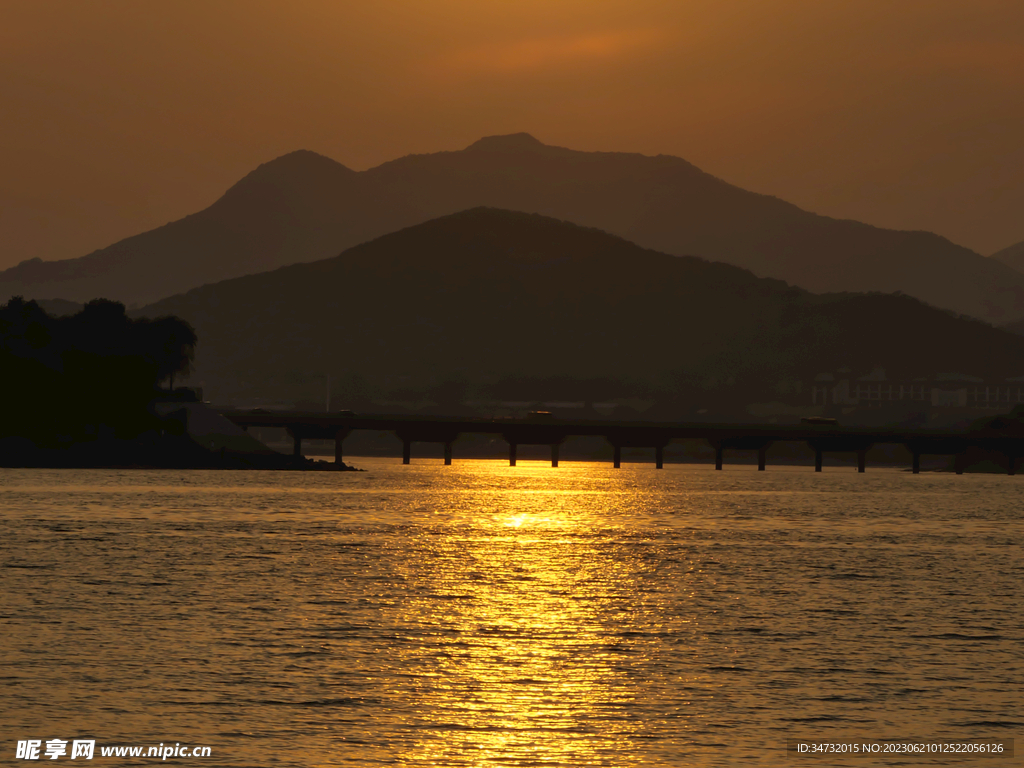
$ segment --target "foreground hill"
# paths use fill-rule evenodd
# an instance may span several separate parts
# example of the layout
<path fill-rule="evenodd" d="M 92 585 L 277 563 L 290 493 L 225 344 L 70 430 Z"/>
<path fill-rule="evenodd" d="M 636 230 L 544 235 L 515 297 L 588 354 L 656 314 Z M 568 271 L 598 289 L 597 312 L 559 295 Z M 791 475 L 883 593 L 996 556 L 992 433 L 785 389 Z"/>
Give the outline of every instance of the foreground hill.
<path fill-rule="evenodd" d="M 350 249 L 334 258 L 205 286 L 139 310 L 144 316 L 178 315 L 193 324 L 199 336 L 195 378 L 221 403 L 256 396 L 290 398 L 318 390 L 313 377 L 329 373 L 335 383 L 358 377 L 376 393 L 394 387 L 420 389 L 456 379 L 478 389 L 510 377 L 569 377 L 574 380 L 615 379 L 679 394 L 732 400 L 793 392 L 817 372 L 847 367 L 856 375 L 884 365 L 894 378 L 911 378 L 954 369 L 993 380 L 1024 373 L 1024 338 L 927 306 L 909 296 L 844 294 L 817 296 L 733 266 L 655 252 L 606 233 L 535 215 L 488 209 L 474 209 L 402 230 Z"/>
<path fill-rule="evenodd" d="M 1024 242 L 1021 242 L 1008 247 L 992 255 L 991 258 L 1004 264 L 1014 269 L 1019 272 L 1024 273 Z"/>
<path fill-rule="evenodd" d="M 1008 323 L 1001 326 L 1003 329 L 1015 334 L 1024 336 L 1024 319 Z"/>
<path fill-rule="evenodd" d="M 526 134 L 486 138 L 461 151 L 408 156 L 358 174 L 325 157 L 300 151 L 261 166 L 204 211 L 74 261 L 27 262 L 0 274 L 0 296 L 21 293 L 35 298 L 83 300 L 102 295 L 130 302 L 146 302 L 206 283 L 304 261 L 319 260 L 373 237 L 472 207 L 487 206 L 538 213 L 611 232 L 645 247 L 676 255 L 692 254 L 729 263 L 815 291 L 901 291 L 934 305 L 995 322 L 1006 322 L 1024 316 L 1024 274 L 930 233 L 893 231 L 811 214 L 779 199 L 746 191 L 713 177 L 677 157 L 616 153 L 588 153 L 544 145 Z"/>

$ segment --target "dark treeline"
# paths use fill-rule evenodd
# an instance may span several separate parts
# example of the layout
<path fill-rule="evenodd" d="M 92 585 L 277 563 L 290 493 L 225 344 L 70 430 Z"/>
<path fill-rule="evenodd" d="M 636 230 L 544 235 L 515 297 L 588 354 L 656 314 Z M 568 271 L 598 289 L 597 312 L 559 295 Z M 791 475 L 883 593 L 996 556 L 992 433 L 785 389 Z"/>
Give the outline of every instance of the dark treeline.
<path fill-rule="evenodd" d="M 130 439 L 165 426 L 148 409 L 158 389 L 165 383 L 172 387 L 174 377 L 190 371 L 197 338 L 190 324 L 178 318 L 129 319 L 123 304 L 101 299 L 91 301 L 73 316 L 53 317 L 36 303 L 16 297 L 0 307 L 0 391 L 5 407 L 5 417 L 0 423 L 0 438 L 26 438 L 39 449 L 59 449 L 101 438 Z"/>

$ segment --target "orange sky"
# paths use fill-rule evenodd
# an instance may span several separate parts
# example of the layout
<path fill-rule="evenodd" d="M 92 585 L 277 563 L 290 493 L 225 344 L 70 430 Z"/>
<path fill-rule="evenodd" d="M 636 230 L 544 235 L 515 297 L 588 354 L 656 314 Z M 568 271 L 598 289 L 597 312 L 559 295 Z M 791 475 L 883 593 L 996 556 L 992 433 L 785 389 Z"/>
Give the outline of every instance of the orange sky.
<path fill-rule="evenodd" d="M 676 154 L 739 186 L 780 196 L 811 210 L 891 227 L 932 230 L 986 254 L 1024 238 L 1024 4 L 1019 0 L 572 0 L 176 1 L 172 3 L 45 0 L 0 0 L 0 268 L 37 255 L 45 259 L 78 256 L 204 207 L 257 164 L 297 148 L 313 149 L 359 170 L 408 153 L 462 148 L 484 135 L 528 131 L 546 143 L 587 149 Z"/>

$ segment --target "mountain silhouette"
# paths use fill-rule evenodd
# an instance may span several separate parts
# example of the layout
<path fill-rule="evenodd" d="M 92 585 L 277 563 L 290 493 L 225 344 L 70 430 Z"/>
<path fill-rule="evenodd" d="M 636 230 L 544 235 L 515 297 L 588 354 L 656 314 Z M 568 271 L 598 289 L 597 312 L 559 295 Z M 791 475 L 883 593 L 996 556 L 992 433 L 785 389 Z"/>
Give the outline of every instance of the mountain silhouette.
<path fill-rule="evenodd" d="M 0 273 L 0 295 L 21 295 L 42 299 L 58 298 L 81 302 L 100 295 L 133 304 L 148 302 L 210 282 L 272 269 L 286 264 L 321 259 L 338 253 L 341 248 L 394 229 L 393 221 L 416 217 L 396 203 L 384 204 L 386 194 L 372 194 L 374 182 L 334 161 L 310 151 L 297 151 L 260 166 L 229 189 L 219 200 L 204 210 L 77 259 L 48 262 L 32 259 Z"/>
<path fill-rule="evenodd" d="M 1024 242 L 1020 242 L 1001 250 L 990 257 L 1024 274 Z"/>
<path fill-rule="evenodd" d="M 680 393 L 731 392 L 730 398 L 765 397 L 809 381 L 815 373 L 846 367 L 857 373 L 884 366 L 893 378 L 909 379 L 954 369 L 995 381 L 1024 373 L 1024 339 L 975 320 L 957 317 L 905 295 L 815 295 L 730 265 L 657 253 L 607 233 L 532 214 L 479 208 L 425 222 L 354 247 L 336 257 L 204 286 L 138 310 L 142 316 L 176 315 L 193 324 L 199 336 L 195 374 L 220 403 L 259 396 L 287 398 L 310 389 L 315 375 L 329 374 L 335 383 L 358 376 L 375 392 L 399 384 L 416 389 L 456 380 L 480 387 L 511 377 L 611 378 Z"/>
<path fill-rule="evenodd" d="M 298 262 L 318 260 L 388 232 L 474 207 L 486 206 L 541 214 L 614 233 L 644 247 L 675 255 L 690 254 L 729 263 L 815 291 L 900 291 L 937 306 L 999 323 L 1024 317 L 1024 274 L 930 233 L 886 230 L 856 222 L 815 215 L 774 197 L 749 192 L 729 184 L 674 156 L 578 151 L 546 145 L 527 134 L 485 137 L 462 151 L 407 156 L 358 173 L 313 152 L 294 152 L 257 168 L 206 210 L 78 259 L 56 262 L 27 261 L 0 274 L 0 296 L 11 294 L 81 301 L 101 295 L 133 303 L 150 301 L 206 283 Z"/>

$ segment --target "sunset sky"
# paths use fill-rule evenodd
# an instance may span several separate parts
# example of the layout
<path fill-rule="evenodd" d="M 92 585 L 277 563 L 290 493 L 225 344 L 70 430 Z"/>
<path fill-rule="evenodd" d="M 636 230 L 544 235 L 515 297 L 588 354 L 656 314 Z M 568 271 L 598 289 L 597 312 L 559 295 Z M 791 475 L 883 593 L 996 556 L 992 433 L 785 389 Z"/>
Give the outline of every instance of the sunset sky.
<path fill-rule="evenodd" d="M 0 268 L 37 256 L 46 259 L 74 257 L 201 209 L 259 163 L 299 148 L 315 150 L 358 170 L 407 154 L 462 148 L 484 135 L 528 131 L 544 142 L 579 149 L 675 154 L 739 186 L 776 195 L 816 212 L 897 228 L 933 230 L 985 254 L 1024 239 L 1024 3 L 1019 0 L 704 0 L 431 0 L 142 2 L 0 1 Z"/>

